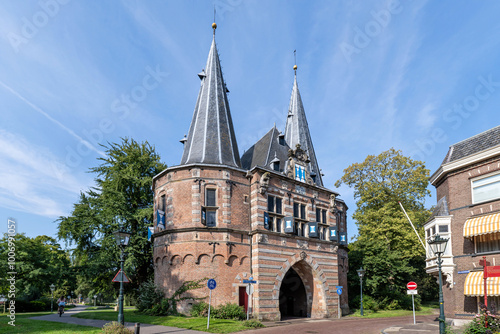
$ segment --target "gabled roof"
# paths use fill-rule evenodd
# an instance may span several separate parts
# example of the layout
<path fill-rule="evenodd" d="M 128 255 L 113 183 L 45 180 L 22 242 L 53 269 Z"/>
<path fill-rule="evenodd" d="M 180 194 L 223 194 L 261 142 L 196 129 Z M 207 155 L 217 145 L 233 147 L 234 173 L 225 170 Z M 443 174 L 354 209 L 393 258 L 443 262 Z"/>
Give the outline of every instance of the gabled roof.
<path fill-rule="evenodd" d="M 500 145 L 500 126 L 491 129 L 469 138 L 459 142 L 450 146 L 449 150 L 445 158 L 442 163 L 443 164 L 451 162 L 468 156 L 479 152 L 495 146 Z"/>
<path fill-rule="evenodd" d="M 240 159 L 226 92 L 227 90 L 223 77 L 220 63 L 215 41 L 215 27 L 214 29 L 214 35 L 207 61 L 205 69 L 197 75 L 201 78 L 201 85 L 192 120 L 188 135 L 184 143 L 184 150 L 180 165 L 196 163 L 218 164 L 236 167 L 241 167 Z"/>
<path fill-rule="evenodd" d="M 301 148 L 306 152 L 310 160 L 309 166 L 308 167 L 311 174 L 316 173 L 316 184 L 319 186 L 323 186 L 321 174 L 317 161 L 311 138 L 303 104 L 298 87 L 296 74 L 292 91 L 287 118 L 285 129 L 285 141 L 290 147 L 295 148 L 297 144 L 300 144 Z"/>
<path fill-rule="evenodd" d="M 280 133 L 275 126 L 243 154 L 241 161 L 243 168 L 249 170 L 256 166 L 263 167 L 269 169 L 273 169 L 272 162 L 276 159 L 278 159 L 280 163 L 280 171 L 282 171 L 288 158 L 288 151 L 290 148 L 287 144 L 281 145 L 279 142 Z"/>

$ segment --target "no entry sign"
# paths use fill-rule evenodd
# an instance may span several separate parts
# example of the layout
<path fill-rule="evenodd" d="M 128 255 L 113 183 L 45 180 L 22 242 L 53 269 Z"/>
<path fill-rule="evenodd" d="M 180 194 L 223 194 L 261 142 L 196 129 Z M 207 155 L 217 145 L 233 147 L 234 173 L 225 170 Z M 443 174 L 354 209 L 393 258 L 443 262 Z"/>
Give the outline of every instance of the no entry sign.
<path fill-rule="evenodd" d="M 414 282 L 409 282 L 407 285 L 407 289 L 410 290 L 415 290 L 417 288 L 417 284 Z"/>

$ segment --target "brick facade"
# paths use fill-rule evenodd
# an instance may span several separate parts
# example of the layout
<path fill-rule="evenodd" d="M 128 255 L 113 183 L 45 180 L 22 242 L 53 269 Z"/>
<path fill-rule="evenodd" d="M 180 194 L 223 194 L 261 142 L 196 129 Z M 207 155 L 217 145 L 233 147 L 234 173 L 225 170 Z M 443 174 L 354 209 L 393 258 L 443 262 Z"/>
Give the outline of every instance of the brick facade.
<path fill-rule="evenodd" d="M 470 153 L 454 161 L 445 161 L 438 171 L 431 178 L 431 182 L 436 188 L 437 197 L 438 201 L 445 198 L 449 210 L 450 232 L 449 236 L 450 240 L 447 247 L 451 247 L 451 254 L 444 255 L 443 271 L 445 280 L 443 291 L 445 312 L 448 317 L 459 317 L 463 315 L 471 315 L 478 312 L 479 303 L 483 303 L 483 297 L 471 296 L 464 296 L 464 285 L 468 272 L 483 270 L 478 261 L 484 256 L 494 265 L 500 265 L 500 249 L 489 252 L 482 252 L 476 248 L 480 243 L 479 236 L 473 237 L 464 237 L 464 224 L 470 219 L 500 212 L 500 198 L 494 198 L 488 201 L 474 204 L 472 197 L 472 180 L 482 176 L 490 176 L 500 172 L 500 147 L 491 145 L 495 147 Z M 433 217 L 426 224 L 426 229 L 441 217 Z M 428 271 L 437 277 L 437 271 L 429 269 L 429 258 L 428 260 Z M 498 235 L 500 230 L 489 234 Z M 448 154 L 453 154 L 453 145 Z M 489 304 L 497 302 L 493 298 Z M 467 140 L 472 142 L 475 138 Z M 455 145 L 463 144 L 462 142 Z"/>
<path fill-rule="evenodd" d="M 298 274 L 304 286 L 306 294 L 303 310 L 297 309 L 297 315 L 319 318 L 338 316 L 338 298 L 335 287 L 339 285 L 347 286 L 347 250 L 335 242 L 284 233 L 264 229 L 264 215 L 267 210 L 267 196 L 271 195 L 282 199 L 283 211 L 280 217 L 293 216 L 293 203 L 298 202 L 306 205 L 307 216 L 304 223 L 317 221 L 316 207 L 327 211 L 327 224 L 320 227 L 338 226 L 339 230 L 346 231 L 345 212 L 347 208 L 342 201 L 335 201 L 336 209 L 344 214 L 336 216 L 330 205 L 331 191 L 291 179 L 281 174 L 258 168 L 249 172 L 229 167 L 192 165 L 169 168 L 154 179 L 155 207 L 160 208 L 162 195 L 166 198 L 165 229 L 156 227 L 154 237 L 155 282 L 165 288 L 167 295 L 171 294 L 185 281 L 206 277 L 216 279 L 217 286 L 212 295 L 212 303 L 216 305 L 228 302 L 239 304 L 239 289 L 247 286 L 242 281 L 252 276 L 258 283 L 254 285 L 253 304 L 254 316 L 260 319 L 281 319 L 280 308 L 280 290 L 286 275 L 291 268 Z M 217 214 L 217 227 L 207 227 L 202 224 L 201 212 L 208 187 L 216 190 Z M 348 312 L 348 296 L 346 288 L 341 297 L 341 307 L 344 314 Z M 208 288 L 191 291 L 193 297 L 207 297 Z M 264 188 L 261 182 L 264 172 L 271 175 Z M 183 309 L 189 306 L 187 302 L 179 307 Z M 338 256 L 344 258 L 339 265 Z"/>

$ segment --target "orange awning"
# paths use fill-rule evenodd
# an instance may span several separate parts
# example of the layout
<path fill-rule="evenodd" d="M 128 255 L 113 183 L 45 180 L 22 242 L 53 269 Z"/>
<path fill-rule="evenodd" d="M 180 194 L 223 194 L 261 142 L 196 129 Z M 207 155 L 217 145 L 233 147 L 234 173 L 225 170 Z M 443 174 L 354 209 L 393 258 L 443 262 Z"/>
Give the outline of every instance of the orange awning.
<path fill-rule="evenodd" d="M 500 213 L 495 213 L 497 214 L 492 214 L 478 217 L 469 219 L 465 222 L 464 227 L 463 236 L 467 238 L 470 237 L 492 233 L 500 232 Z"/>
<path fill-rule="evenodd" d="M 484 296 L 484 286 L 483 271 L 475 271 L 467 274 L 464 285 L 464 295 L 469 296 Z M 500 277 L 487 277 L 487 292 L 488 296 L 500 296 Z"/>

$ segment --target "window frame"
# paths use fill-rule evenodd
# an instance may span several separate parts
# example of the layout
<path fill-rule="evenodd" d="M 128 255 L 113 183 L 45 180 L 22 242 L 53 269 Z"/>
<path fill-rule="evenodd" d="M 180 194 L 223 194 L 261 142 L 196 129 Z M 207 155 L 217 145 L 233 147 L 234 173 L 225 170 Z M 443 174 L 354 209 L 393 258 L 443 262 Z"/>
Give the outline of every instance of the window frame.
<path fill-rule="evenodd" d="M 500 195 L 496 197 L 480 201 L 476 201 L 475 198 L 474 193 L 474 189 L 488 185 L 498 183 L 498 184 L 500 188 L 500 180 L 480 185 L 475 187 L 474 182 L 480 181 L 484 179 L 500 175 L 499 171 L 495 172 L 488 173 L 484 175 L 478 176 L 470 179 L 471 195 L 471 200 L 473 205 L 489 202 L 489 201 L 500 200 Z"/>
<path fill-rule="evenodd" d="M 218 191 L 217 193 L 217 188 L 213 187 L 208 187 L 206 188 L 205 189 L 205 194 L 203 210 L 205 211 L 205 226 L 210 227 L 216 227 L 218 223 L 218 212 L 217 199 Z M 214 203 L 209 203 L 209 192 L 213 192 L 213 197 Z M 211 222 L 209 225 L 209 216 L 213 216 L 214 220 L 213 225 Z M 210 204 L 215 204 L 213 205 L 208 205 Z"/>

